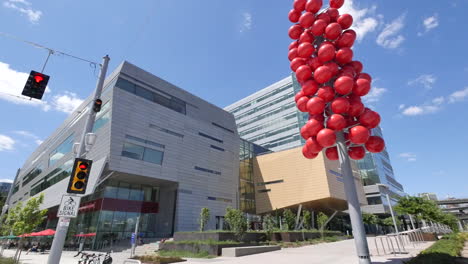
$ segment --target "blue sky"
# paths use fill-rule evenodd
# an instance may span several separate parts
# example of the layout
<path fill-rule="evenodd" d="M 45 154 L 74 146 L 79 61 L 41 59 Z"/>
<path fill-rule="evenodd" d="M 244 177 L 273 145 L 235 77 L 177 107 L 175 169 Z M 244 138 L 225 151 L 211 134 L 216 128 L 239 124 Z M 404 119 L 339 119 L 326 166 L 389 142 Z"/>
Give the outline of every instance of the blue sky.
<path fill-rule="evenodd" d="M 290 74 L 287 48 L 290 42 L 287 32 L 290 25 L 287 16 L 293 1 L 241 0 L 236 1 L 218 0 L 111 1 L 74 1 L 0 0 L 0 32 L 7 33 L 94 61 L 100 62 L 103 55 L 109 54 L 111 58 L 110 71 L 123 60 L 127 60 L 221 107 L 226 106 Z M 382 115 L 382 125 L 396 177 L 410 194 L 421 192 L 435 192 L 442 198 L 446 196 L 468 197 L 468 175 L 466 147 L 468 143 L 468 107 L 468 31 L 466 27 L 467 0 L 421 1 L 347 0 L 341 11 L 353 14 L 359 39 L 354 48 L 355 58 L 364 62 L 364 71 L 374 76 L 373 91 L 366 101 Z M 52 76 L 43 102 L 29 101 L 19 97 L 29 70 L 40 70 L 48 53 L 44 50 L 0 36 L 0 111 L 5 114 L 0 116 L 0 163 L 3 169 L 0 178 L 13 179 L 16 171 L 40 142 L 45 139 L 94 88 L 98 72 L 87 63 L 64 56 L 52 56 L 44 73 Z"/>

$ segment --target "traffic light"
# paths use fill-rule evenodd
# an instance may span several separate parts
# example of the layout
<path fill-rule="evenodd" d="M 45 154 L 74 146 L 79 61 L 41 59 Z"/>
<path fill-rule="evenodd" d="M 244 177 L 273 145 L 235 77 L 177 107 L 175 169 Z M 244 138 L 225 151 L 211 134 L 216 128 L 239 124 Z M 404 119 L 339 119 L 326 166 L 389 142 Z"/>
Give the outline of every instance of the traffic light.
<path fill-rule="evenodd" d="M 22 92 L 22 95 L 24 95 L 32 98 L 41 99 L 45 91 L 47 84 L 49 80 L 49 76 L 38 72 L 32 71 L 31 72 L 28 79 Z"/>
<path fill-rule="evenodd" d="M 80 194 L 84 194 L 86 190 L 92 163 L 92 160 L 83 159 L 79 158 L 76 158 L 74 164 L 73 169 L 71 173 L 69 184 L 68 183 L 67 193 Z"/>
<path fill-rule="evenodd" d="M 93 106 L 93 111 L 97 113 L 98 112 L 101 110 L 102 102 L 102 100 L 98 99 L 96 99 Z"/>

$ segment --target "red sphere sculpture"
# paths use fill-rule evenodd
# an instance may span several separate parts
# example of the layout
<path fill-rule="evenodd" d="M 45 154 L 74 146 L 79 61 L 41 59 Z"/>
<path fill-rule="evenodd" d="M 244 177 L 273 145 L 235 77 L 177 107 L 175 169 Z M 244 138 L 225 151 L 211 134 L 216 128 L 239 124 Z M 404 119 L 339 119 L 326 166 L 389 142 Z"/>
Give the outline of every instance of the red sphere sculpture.
<path fill-rule="evenodd" d="M 350 104 L 349 100 L 343 97 L 337 97 L 339 98 L 334 99 L 331 104 L 331 108 L 333 112 L 334 113 L 339 114 L 343 114 L 349 111 Z"/>
<path fill-rule="evenodd" d="M 314 76 L 315 80 L 319 83 L 324 83 L 329 81 L 332 77 L 332 71 L 326 66 L 319 66 L 314 72 Z"/>
<path fill-rule="evenodd" d="M 366 79 L 360 78 L 358 79 L 357 79 L 353 88 L 353 93 L 356 95 L 360 96 L 364 96 L 368 94 L 371 88 L 370 82 Z"/>
<path fill-rule="evenodd" d="M 327 121 L 327 127 L 336 131 L 339 131 L 345 128 L 347 124 L 346 120 L 342 115 L 338 114 L 332 114 Z"/>
<path fill-rule="evenodd" d="M 299 98 L 296 103 L 297 106 L 299 110 L 303 112 L 307 112 L 307 104 L 309 100 L 310 99 L 306 96 L 302 96 L 304 97 Z"/>
<path fill-rule="evenodd" d="M 302 90 L 304 95 L 309 96 L 316 95 L 314 94 L 318 91 L 319 85 L 317 82 L 311 79 L 310 79 L 305 82 L 304 82 L 302 86 Z"/>
<path fill-rule="evenodd" d="M 294 9 L 290 10 L 290 11 L 288 15 L 289 20 L 293 23 L 297 23 L 299 20 L 301 16 L 301 12 Z"/>
<path fill-rule="evenodd" d="M 359 122 L 363 125 L 370 129 L 377 127 L 380 123 L 381 117 L 380 119 L 380 115 L 377 112 L 370 110 L 366 111 L 359 117 Z"/>
<path fill-rule="evenodd" d="M 330 160 L 339 160 L 339 157 L 337 147 L 330 147 L 332 148 L 327 148 L 325 152 L 326 157 Z"/>
<path fill-rule="evenodd" d="M 307 13 L 302 14 L 299 19 L 299 22 L 302 27 L 307 28 L 311 27 L 313 23 L 315 20 L 315 14 L 310 12 L 305 12 Z"/>
<path fill-rule="evenodd" d="M 306 60 L 303 58 L 296 58 L 298 57 L 295 58 L 291 61 L 290 66 L 291 70 L 295 72 L 297 69 L 299 67 L 306 64 Z"/>
<path fill-rule="evenodd" d="M 351 159 L 356 160 L 360 160 L 364 158 L 365 156 L 365 149 L 363 147 L 359 146 L 355 147 L 350 147 L 348 151 L 348 153 Z"/>
<path fill-rule="evenodd" d="M 325 37 L 328 39 L 333 40 L 337 39 L 340 35 L 342 31 L 342 28 L 340 24 L 338 23 L 330 23 L 325 29 Z"/>
<path fill-rule="evenodd" d="M 352 143 L 357 144 L 365 144 L 369 138 L 370 137 L 370 133 L 368 129 L 366 127 L 362 126 L 353 126 L 349 131 L 349 138 Z"/>
<path fill-rule="evenodd" d="M 350 48 L 346 47 L 343 47 L 336 52 L 336 62 L 343 65 L 352 61 L 353 57 L 353 52 Z"/>
<path fill-rule="evenodd" d="M 326 62 L 334 59 L 335 57 L 335 47 L 331 44 L 324 44 L 320 46 L 318 50 L 318 57 L 321 62 Z"/>
<path fill-rule="evenodd" d="M 305 8 L 308 12 L 317 13 L 319 11 L 323 4 L 322 0 L 308 0 L 306 4 Z"/>
<path fill-rule="evenodd" d="M 347 76 L 342 76 L 335 80 L 334 84 L 335 90 L 338 94 L 345 95 L 351 93 L 354 85 L 354 81 L 351 77 Z"/>
<path fill-rule="evenodd" d="M 315 36 L 319 36 L 323 34 L 327 25 L 328 25 L 326 21 L 322 19 L 317 19 L 313 24 L 310 29 L 311 33 Z"/>
<path fill-rule="evenodd" d="M 344 2 L 344 0 L 330 0 L 330 7 L 335 8 L 339 8 L 343 6 Z"/>
<path fill-rule="evenodd" d="M 292 26 L 291 26 L 288 33 L 289 33 L 289 37 L 292 39 L 299 39 L 299 38 L 303 31 L 303 27 L 297 24 L 296 24 Z"/>
<path fill-rule="evenodd" d="M 319 154 L 320 153 L 314 153 L 310 151 L 307 147 L 307 145 L 304 145 L 302 149 L 303 156 L 308 159 L 312 159 L 316 158 Z"/>
<path fill-rule="evenodd" d="M 295 0 L 293 6 L 293 8 L 299 12 L 300 12 L 304 11 L 307 3 L 307 0 Z"/>
<path fill-rule="evenodd" d="M 315 48 L 314 48 L 313 44 L 309 43 L 306 42 L 299 45 L 297 55 L 300 57 L 304 58 L 308 58 L 315 52 Z"/>
<path fill-rule="evenodd" d="M 385 147 L 385 143 L 383 139 L 381 137 L 375 136 L 371 136 L 366 143 L 365 146 L 368 151 L 372 153 L 378 153 L 383 151 Z"/>
<path fill-rule="evenodd" d="M 320 130 L 316 138 L 319 144 L 323 147 L 328 147 L 333 146 L 336 142 L 336 136 L 335 131 L 327 128 L 323 128 L 325 129 Z"/>
<path fill-rule="evenodd" d="M 307 101 L 307 111 L 311 114 L 319 114 L 323 112 L 325 107 L 325 101 L 319 97 L 314 97 Z"/>
<path fill-rule="evenodd" d="M 311 66 L 305 65 L 301 65 L 303 66 L 298 67 L 295 73 L 296 73 L 296 78 L 297 76 L 298 81 L 303 82 L 312 77 L 312 71 L 310 67 Z"/>
<path fill-rule="evenodd" d="M 353 17 L 349 14 L 343 14 L 338 17 L 337 21 L 343 29 L 347 29 L 352 26 L 353 21 Z"/>
<path fill-rule="evenodd" d="M 328 86 L 325 86 L 318 89 L 317 96 L 321 98 L 326 102 L 330 102 L 334 99 L 335 95 L 335 93 L 332 87 Z"/>
<path fill-rule="evenodd" d="M 317 153 L 321 151 L 323 148 L 318 142 L 315 137 L 311 137 L 306 140 L 306 146 L 309 151 L 313 153 Z"/>

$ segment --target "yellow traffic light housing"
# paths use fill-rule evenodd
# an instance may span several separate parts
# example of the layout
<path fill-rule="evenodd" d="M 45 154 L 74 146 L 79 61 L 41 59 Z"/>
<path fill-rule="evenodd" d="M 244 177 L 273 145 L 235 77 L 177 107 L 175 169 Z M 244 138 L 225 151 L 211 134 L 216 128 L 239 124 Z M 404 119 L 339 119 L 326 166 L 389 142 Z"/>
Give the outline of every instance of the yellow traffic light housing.
<path fill-rule="evenodd" d="M 67 190 L 67 193 L 80 194 L 84 194 L 86 191 L 86 189 L 88 181 L 92 163 L 92 160 L 82 159 L 80 158 L 76 158 L 74 164 Z"/>

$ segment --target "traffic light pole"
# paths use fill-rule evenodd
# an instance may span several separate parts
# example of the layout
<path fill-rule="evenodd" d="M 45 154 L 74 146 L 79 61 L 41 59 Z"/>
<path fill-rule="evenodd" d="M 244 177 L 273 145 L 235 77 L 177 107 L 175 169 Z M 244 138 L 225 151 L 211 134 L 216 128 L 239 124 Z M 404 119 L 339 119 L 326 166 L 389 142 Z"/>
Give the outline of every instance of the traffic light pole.
<path fill-rule="evenodd" d="M 339 157 L 339 161 L 344 184 L 344 188 L 348 204 L 348 209 L 352 227 L 352 231 L 359 260 L 359 264 L 371 264 L 370 254 L 365 231 L 359 202 L 354 178 L 352 170 L 351 163 L 348 153 L 343 132 L 336 132 L 337 136 L 337 145 Z"/>
<path fill-rule="evenodd" d="M 85 144 L 86 134 L 92 131 L 93 126 L 95 121 L 96 112 L 92 111 L 92 104 L 95 100 L 100 98 L 102 91 L 106 74 L 107 73 L 108 63 L 110 59 L 107 54 L 103 59 L 102 68 L 101 66 L 100 75 L 96 87 L 93 100 L 88 108 L 88 113 L 86 121 L 83 132 L 81 138 L 76 158 L 82 158 L 85 151 Z M 57 225 L 48 260 L 47 264 L 59 264 L 69 225 L 70 221 L 70 218 L 60 217 Z"/>

